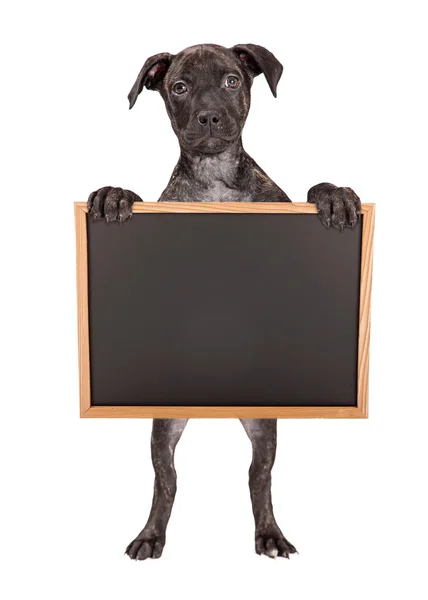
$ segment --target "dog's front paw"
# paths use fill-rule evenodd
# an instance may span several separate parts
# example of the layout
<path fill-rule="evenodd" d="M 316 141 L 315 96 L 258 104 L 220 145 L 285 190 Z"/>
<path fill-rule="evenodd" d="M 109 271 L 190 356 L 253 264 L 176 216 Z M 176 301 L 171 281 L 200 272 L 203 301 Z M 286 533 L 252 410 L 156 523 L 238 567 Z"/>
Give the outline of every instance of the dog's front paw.
<path fill-rule="evenodd" d="M 361 203 L 360 199 L 354 191 L 348 187 L 338 187 L 329 183 L 321 183 L 311 188 L 308 192 L 308 202 L 315 203 L 322 223 L 327 227 L 331 225 L 339 230 L 348 227 L 352 228 L 357 224 L 361 208 Z"/>
<path fill-rule="evenodd" d="M 142 201 L 140 197 L 131 191 L 116 187 L 106 186 L 90 194 L 87 202 L 88 212 L 95 221 L 104 217 L 107 222 L 116 221 L 122 222 L 128 219 L 132 216 L 132 206 L 135 201 Z"/>
<path fill-rule="evenodd" d="M 130 543 L 126 549 L 125 553 L 133 560 L 144 560 L 148 558 L 159 558 L 162 554 L 165 543 L 165 536 L 163 536 L 141 532 L 137 538 Z"/>
<path fill-rule="evenodd" d="M 285 538 L 280 530 L 275 528 L 274 530 L 268 531 L 256 531 L 255 544 L 256 553 L 260 555 L 266 555 L 272 558 L 280 557 L 289 558 L 289 555 L 297 552 L 296 548 Z"/>

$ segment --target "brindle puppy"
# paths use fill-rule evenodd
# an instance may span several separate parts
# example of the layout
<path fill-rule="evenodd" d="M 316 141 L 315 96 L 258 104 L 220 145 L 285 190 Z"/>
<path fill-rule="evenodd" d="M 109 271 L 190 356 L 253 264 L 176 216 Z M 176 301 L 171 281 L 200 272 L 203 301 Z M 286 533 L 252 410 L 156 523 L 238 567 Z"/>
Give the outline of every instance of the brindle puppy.
<path fill-rule="evenodd" d="M 131 109 L 144 87 L 158 91 L 164 100 L 173 129 L 179 140 L 181 154 L 170 180 L 159 201 L 209 202 L 214 201 L 273 202 L 290 202 L 289 198 L 267 175 L 243 149 L 241 136 L 250 106 L 250 90 L 254 77 L 264 73 L 274 97 L 283 68 L 273 54 L 264 48 L 253 44 L 239 45 L 229 49 L 217 45 L 206 44 L 190 47 L 175 55 L 161 53 L 146 60 L 128 97 Z M 127 548 L 126 553 L 133 559 L 160 558 L 165 542 L 166 530 L 176 491 L 176 474 L 174 466 L 174 452 L 188 419 L 154 419 L 151 444 L 155 478 L 153 504 L 146 526 Z M 271 470 L 275 461 L 277 421 L 273 419 L 240 419 L 252 443 L 253 457 L 249 472 L 249 484 L 255 523 L 255 547 L 258 554 L 287 557 L 297 551 L 283 535 L 275 520 L 271 500 Z M 323 225 L 339 228 L 355 226 L 361 207 L 359 197 L 349 188 L 322 183 L 311 188 L 308 193 L 308 201 L 316 204 Z M 108 186 L 92 193 L 88 201 L 88 209 L 93 218 L 121 222 L 131 217 L 133 203 L 142 199 L 131 191 Z"/>

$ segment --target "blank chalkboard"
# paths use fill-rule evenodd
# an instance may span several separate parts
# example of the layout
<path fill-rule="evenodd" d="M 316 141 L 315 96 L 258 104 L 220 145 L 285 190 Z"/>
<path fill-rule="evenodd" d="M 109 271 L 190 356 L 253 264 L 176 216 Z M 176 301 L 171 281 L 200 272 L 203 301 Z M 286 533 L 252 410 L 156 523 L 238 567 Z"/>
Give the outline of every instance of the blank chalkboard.
<path fill-rule="evenodd" d="M 362 333 L 367 337 L 367 324 L 362 323 L 362 281 L 368 290 L 362 271 L 362 254 L 372 249 L 363 248 L 363 232 L 372 216 L 366 204 L 356 228 L 340 231 L 323 227 L 313 207 L 304 204 L 305 212 L 296 211 L 301 205 L 266 205 L 248 212 L 251 205 L 236 204 L 194 205 L 145 203 L 138 206 L 131 219 L 123 224 L 92 220 L 84 210 L 86 246 L 85 261 L 88 358 L 86 387 L 89 397 L 84 412 L 92 411 L 94 416 L 179 416 L 288 416 L 367 416 L 367 398 L 362 397 L 360 368 Z"/>

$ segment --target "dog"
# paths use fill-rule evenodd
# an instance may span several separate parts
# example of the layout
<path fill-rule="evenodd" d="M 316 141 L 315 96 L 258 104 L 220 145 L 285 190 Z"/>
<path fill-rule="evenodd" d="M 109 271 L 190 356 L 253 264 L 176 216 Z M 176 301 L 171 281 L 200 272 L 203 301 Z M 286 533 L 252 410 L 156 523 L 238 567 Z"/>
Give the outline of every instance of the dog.
<path fill-rule="evenodd" d="M 284 68 L 273 54 L 264 47 L 252 44 L 241 44 L 228 48 L 212 44 L 203 44 L 187 48 L 175 55 L 163 53 L 152 56 L 144 64 L 128 96 L 131 109 L 144 88 L 160 92 L 181 150 L 179 160 L 159 201 L 192 202 L 232 201 L 237 202 L 291 202 L 289 198 L 243 149 L 241 135 L 250 107 L 250 92 L 254 77 L 263 73 L 274 97 Z M 155 477 L 152 507 L 146 526 L 124 551 L 132 559 L 160 558 L 165 544 L 166 531 L 176 492 L 176 473 L 174 465 L 174 452 L 188 419 L 154 419 L 151 440 L 151 448 Z M 271 472 L 275 459 L 277 436 L 277 419 L 240 419 L 251 442 L 253 454 L 249 474 L 249 487 L 255 523 L 255 551 L 260 555 L 288 557 L 297 550 L 284 536 L 274 517 L 271 495 Z M 360 199 L 350 187 L 336 187 L 330 183 L 321 183 L 309 189 L 307 201 L 316 205 L 323 226 L 341 229 L 356 226 L 361 209 Z M 123 222 L 131 217 L 133 203 L 143 201 L 133 191 L 107 186 L 89 194 L 88 211 L 94 220 L 104 218 L 108 222 Z"/>

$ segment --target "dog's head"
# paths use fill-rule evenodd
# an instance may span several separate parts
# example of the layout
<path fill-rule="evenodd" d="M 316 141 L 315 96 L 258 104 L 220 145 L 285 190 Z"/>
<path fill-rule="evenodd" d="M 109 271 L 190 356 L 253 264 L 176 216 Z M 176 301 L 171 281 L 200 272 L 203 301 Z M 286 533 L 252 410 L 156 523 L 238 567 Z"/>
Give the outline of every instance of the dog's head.
<path fill-rule="evenodd" d="M 174 130 L 183 148 L 202 154 L 215 154 L 223 151 L 240 138 L 250 105 L 250 91 L 254 76 L 263 73 L 275 98 L 277 85 L 282 73 L 283 67 L 273 54 L 263 47 L 251 44 L 237 45 L 230 49 L 209 43 L 188 48 L 175 55 L 164 53 L 150 57 L 144 64 L 128 97 L 131 109 L 144 87 L 151 90 L 159 91 L 163 98 Z"/>

